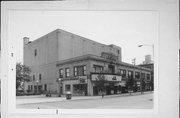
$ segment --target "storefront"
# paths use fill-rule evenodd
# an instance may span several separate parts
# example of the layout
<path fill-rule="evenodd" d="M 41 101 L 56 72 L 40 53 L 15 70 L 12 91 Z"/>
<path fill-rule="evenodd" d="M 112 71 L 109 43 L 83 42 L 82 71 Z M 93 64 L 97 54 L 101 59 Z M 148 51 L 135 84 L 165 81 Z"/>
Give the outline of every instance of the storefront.
<path fill-rule="evenodd" d="M 102 91 L 104 91 L 105 95 L 109 95 L 122 93 L 121 92 L 121 76 L 117 75 L 103 74 L 91 74 L 91 80 L 93 87 L 93 95 L 100 95 Z"/>
<path fill-rule="evenodd" d="M 67 94 L 65 93 L 69 91 L 73 94 L 71 95 L 87 95 L 87 77 L 85 76 L 79 76 L 77 77 L 76 77 L 72 79 L 64 79 L 62 85 L 63 83 L 63 94 Z"/>

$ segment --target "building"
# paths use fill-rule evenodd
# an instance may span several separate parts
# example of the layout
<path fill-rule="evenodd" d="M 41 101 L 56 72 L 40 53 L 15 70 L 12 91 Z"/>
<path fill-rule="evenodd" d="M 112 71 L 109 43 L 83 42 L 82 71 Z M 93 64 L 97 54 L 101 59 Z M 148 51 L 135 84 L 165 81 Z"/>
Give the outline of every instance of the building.
<path fill-rule="evenodd" d="M 104 75 L 108 82 L 106 84 L 106 94 L 115 94 L 127 91 L 125 86 L 127 78 L 133 77 L 136 80 L 134 86 L 140 86 L 140 77 L 145 79 L 150 80 L 150 69 L 145 68 L 138 66 L 136 66 L 122 62 L 121 57 L 121 47 L 112 44 L 108 45 L 102 44 L 80 36 L 71 33 L 60 29 L 58 29 L 43 36 L 36 40 L 30 42 L 28 37 L 24 37 L 24 64 L 32 69 L 32 78 L 31 82 L 26 82 L 24 92 L 31 91 L 31 93 L 44 93 L 48 92 L 58 94 L 64 94 L 68 91 L 71 91 L 73 95 L 98 95 L 99 93 L 98 86 L 96 86 L 95 82 L 98 75 L 103 72 Z"/>
<path fill-rule="evenodd" d="M 151 81 L 146 81 L 146 89 L 149 90 L 154 90 L 154 63 L 149 63 L 147 64 L 143 64 L 139 65 L 139 66 L 150 69 L 151 71 Z"/>
<path fill-rule="evenodd" d="M 145 57 L 145 61 L 143 61 L 143 64 L 149 64 L 154 62 L 151 60 L 151 55 L 146 55 Z"/>

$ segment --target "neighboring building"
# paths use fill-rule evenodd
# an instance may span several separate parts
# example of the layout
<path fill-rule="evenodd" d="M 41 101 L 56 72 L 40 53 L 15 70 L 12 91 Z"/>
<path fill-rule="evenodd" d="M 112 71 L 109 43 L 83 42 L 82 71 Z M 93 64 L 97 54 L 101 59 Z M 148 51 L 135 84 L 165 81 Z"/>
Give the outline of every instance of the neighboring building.
<path fill-rule="evenodd" d="M 30 42 L 28 37 L 24 37 L 24 65 L 28 66 L 32 70 L 31 74 L 32 78 L 31 82 L 25 83 L 25 92 L 30 91 L 33 93 L 40 93 L 47 92 L 64 94 L 68 91 L 70 91 L 75 95 L 98 95 L 98 87 L 96 87 L 94 82 L 100 72 L 101 71 L 106 70 L 105 77 L 108 81 L 106 88 L 106 94 L 114 94 L 126 91 L 126 81 L 128 77 L 134 77 L 137 81 L 135 85 L 139 86 L 140 77 L 140 73 L 143 73 L 141 77 L 145 79 L 150 80 L 150 69 L 140 67 L 125 63 L 121 61 L 121 47 L 113 45 L 107 45 L 99 43 L 77 35 L 67 32 L 63 30 L 58 29 L 49 33 L 34 41 Z"/>
<path fill-rule="evenodd" d="M 143 61 L 143 64 L 149 64 L 154 62 L 151 60 L 151 55 L 146 55 L 145 57 L 145 61 Z"/>
<path fill-rule="evenodd" d="M 146 81 L 146 85 L 152 88 L 150 89 L 153 90 L 154 90 L 154 63 L 148 63 L 150 64 L 145 64 L 139 65 L 139 66 L 150 69 L 151 71 L 151 81 L 149 82 L 150 81 Z"/>

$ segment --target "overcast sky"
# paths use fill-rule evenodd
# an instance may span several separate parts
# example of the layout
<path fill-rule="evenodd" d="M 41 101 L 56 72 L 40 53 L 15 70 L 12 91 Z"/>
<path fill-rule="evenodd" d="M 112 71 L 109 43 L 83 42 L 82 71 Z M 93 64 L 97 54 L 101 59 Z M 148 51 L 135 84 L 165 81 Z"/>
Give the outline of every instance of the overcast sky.
<path fill-rule="evenodd" d="M 30 37 L 31 42 L 32 41 L 56 29 L 62 29 L 67 31 L 98 42 L 109 45 L 110 44 L 114 44 L 122 48 L 122 62 L 132 63 L 132 59 L 136 57 L 136 64 L 140 64 L 144 59 L 145 55 L 149 54 L 152 55 L 152 46 L 146 46 L 139 48 L 138 45 L 143 44 L 150 44 L 148 45 L 155 44 L 156 45 L 158 34 L 158 17 L 155 12 L 147 11 L 10 11 L 9 14 L 9 38 L 15 40 L 16 48 L 16 54 L 17 62 L 23 62 L 23 37 Z"/>

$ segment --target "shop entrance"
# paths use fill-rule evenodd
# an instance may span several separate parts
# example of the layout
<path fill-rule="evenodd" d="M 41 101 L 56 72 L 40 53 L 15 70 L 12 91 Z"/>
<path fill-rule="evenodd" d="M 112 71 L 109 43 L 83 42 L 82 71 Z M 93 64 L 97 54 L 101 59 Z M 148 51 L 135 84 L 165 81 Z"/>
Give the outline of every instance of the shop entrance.
<path fill-rule="evenodd" d="M 98 95 L 98 87 L 97 86 L 93 86 L 93 95 Z"/>

